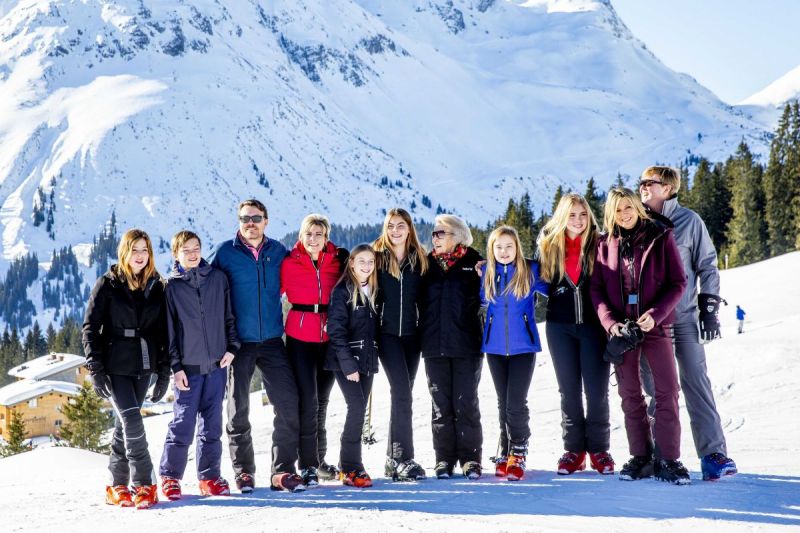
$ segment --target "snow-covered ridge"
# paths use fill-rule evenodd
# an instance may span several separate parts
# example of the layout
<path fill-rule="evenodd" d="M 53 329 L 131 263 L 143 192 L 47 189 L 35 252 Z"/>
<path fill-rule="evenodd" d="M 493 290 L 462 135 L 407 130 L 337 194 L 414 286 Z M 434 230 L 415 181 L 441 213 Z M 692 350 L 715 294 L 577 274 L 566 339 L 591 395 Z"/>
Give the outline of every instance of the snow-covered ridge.
<path fill-rule="evenodd" d="M 739 105 L 768 106 L 781 106 L 791 99 L 800 98 L 800 66 L 798 66 L 770 84 L 760 91 L 740 102 Z"/>

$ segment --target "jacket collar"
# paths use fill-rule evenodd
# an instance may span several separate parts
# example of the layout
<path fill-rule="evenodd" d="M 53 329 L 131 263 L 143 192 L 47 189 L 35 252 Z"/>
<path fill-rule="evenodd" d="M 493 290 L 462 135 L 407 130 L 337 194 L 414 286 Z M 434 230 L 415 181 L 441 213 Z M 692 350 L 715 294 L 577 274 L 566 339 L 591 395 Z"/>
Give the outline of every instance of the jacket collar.
<path fill-rule="evenodd" d="M 672 219 L 675 212 L 680 206 L 677 195 L 673 195 L 673 196 L 664 202 L 661 214 L 668 219 Z"/>
<path fill-rule="evenodd" d="M 170 274 L 170 279 L 183 279 L 188 281 L 193 277 L 204 278 L 208 275 L 212 268 L 210 264 L 205 259 L 201 259 L 200 264 L 195 268 L 188 271 L 183 270 L 178 261 L 174 261 L 172 270 Z"/>

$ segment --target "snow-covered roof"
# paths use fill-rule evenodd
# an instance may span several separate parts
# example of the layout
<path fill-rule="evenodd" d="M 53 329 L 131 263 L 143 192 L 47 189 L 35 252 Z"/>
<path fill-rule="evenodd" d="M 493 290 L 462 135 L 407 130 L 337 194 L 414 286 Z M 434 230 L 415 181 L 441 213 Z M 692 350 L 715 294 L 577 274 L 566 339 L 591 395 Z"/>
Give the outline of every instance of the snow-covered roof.
<path fill-rule="evenodd" d="M 78 367 L 85 363 L 85 357 L 66 353 L 57 353 L 53 352 L 21 364 L 9 370 L 8 374 L 14 377 L 26 379 L 41 380 L 58 373 Z"/>
<path fill-rule="evenodd" d="M 41 381 L 24 379 L 0 388 L 0 405 L 10 406 L 51 392 L 55 392 L 70 395 L 77 395 L 81 389 L 80 385 L 68 382 L 47 380 Z"/>

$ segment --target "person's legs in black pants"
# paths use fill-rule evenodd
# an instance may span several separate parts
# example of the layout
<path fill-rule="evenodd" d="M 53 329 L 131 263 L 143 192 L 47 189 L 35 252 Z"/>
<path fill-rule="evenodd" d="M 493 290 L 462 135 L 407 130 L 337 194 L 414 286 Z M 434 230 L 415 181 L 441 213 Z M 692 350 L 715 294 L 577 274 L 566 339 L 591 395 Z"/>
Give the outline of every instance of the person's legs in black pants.
<path fill-rule="evenodd" d="M 453 407 L 453 376 L 452 363 L 453 359 L 445 357 L 432 357 L 424 360 L 429 389 L 432 400 L 432 427 L 433 443 L 436 462 L 447 462 L 451 468 L 457 463 L 458 456 L 456 447 L 457 439 L 455 415 Z"/>
<path fill-rule="evenodd" d="M 506 404 L 508 393 L 509 365 L 509 357 L 500 355 L 487 354 L 487 362 L 495 389 L 496 390 L 500 431 L 497 456 L 499 458 L 504 458 L 508 456 L 509 448 L 508 429 L 506 415 L 507 411 Z"/>
<path fill-rule="evenodd" d="M 373 380 L 373 375 L 359 374 L 359 382 L 349 381 L 342 372 L 333 372 L 343 394 L 347 407 L 347 413 L 341 438 L 340 461 L 340 467 L 343 473 L 358 472 L 364 470 L 362 459 L 361 434 L 367 404 Z"/>
<path fill-rule="evenodd" d="M 483 439 L 478 394 L 478 389 L 483 363 L 483 357 L 452 358 L 452 397 L 455 422 L 457 456 L 461 463 L 462 467 L 468 462 L 474 461 L 480 464 L 482 455 L 482 443 Z"/>
<path fill-rule="evenodd" d="M 258 356 L 258 343 L 244 343 L 240 351 L 234 359 L 228 371 L 227 394 L 228 394 L 226 431 L 228 436 L 229 448 L 234 474 L 246 473 L 251 475 L 255 474 L 256 469 L 249 416 L 250 400 L 250 384 Z"/>
<path fill-rule="evenodd" d="M 298 457 L 300 428 L 299 415 L 299 396 L 293 371 L 282 339 L 279 337 L 259 343 L 259 355 L 256 363 L 261 373 L 266 392 L 274 409 L 272 441 L 272 473 L 295 473 L 295 463 Z"/>
<path fill-rule="evenodd" d="M 298 465 L 300 469 L 319 466 L 317 442 L 318 404 L 317 379 L 317 354 L 316 343 L 307 343 L 287 336 L 287 349 L 296 381 L 299 398 L 300 429 L 299 434 L 299 456 Z"/>
<path fill-rule="evenodd" d="M 610 448 L 610 414 L 608 397 L 610 364 L 604 361 L 602 355 L 605 349 L 606 339 L 605 333 L 600 326 L 583 324 L 578 326 L 578 331 L 580 342 L 580 363 L 586 399 L 586 419 L 585 423 L 586 443 L 586 451 L 592 453 L 607 452 Z"/>
<path fill-rule="evenodd" d="M 577 333 L 577 325 L 548 322 L 546 326 L 546 334 L 552 362 L 558 384 L 561 399 L 562 435 L 565 451 L 577 453 L 586 452 L 586 424 L 583 401 L 581 359 L 581 343 Z M 602 362 L 602 351 L 596 357 Z"/>
<path fill-rule="evenodd" d="M 527 398 L 535 367 L 536 353 L 525 353 L 509 356 L 507 365 L 508 373 L 506 404 L 506 422 L 511 450 L 522 451 L 527 451 L 528 442 L 531 434 L 530 427 L 530 418 Z"/>
<path fill-rule="evenodd" d="M 318 343 L 316 348 L 317 352 L 316 357 L 317 368 L 316 375 L 318 404 L 317 413 L 317 452 L 320 465 L 325 463 L 325 458 L 327 451 L 327 437 L 326 424 L 327 412 L 330 396 L 335 380 L 334 372 L 324 369 L 324 365 L 328 346 L 328 342 L 323 343 Z"/>
<path fill-rule="evenodd" d="M 110 401 L 115 411 L 116 417 L 108 468 L 110 472 L 113 485 L 127 485 L 132 482 L 133 486 L 148 486 L 156 484 L 155 474 L 147 443 L 144 425 L 140 410 L 150 383 L 151 374 L 139 377 L 110 374 L 112 396 Z"/>
<path fill-rule="evenodd" d="M 391 411 L 389 428 L 387 457 L 399 462 L 410 460 L 414 458 L 412 419 L 412 400 L 413 384 L 420 360 L 419 343 L 416 337 L 399 337 L 392 335 L 382 335 L 380 344 L 381 348 L 380 355 L 381 364 L 389 381 L 391 397 Z"/>

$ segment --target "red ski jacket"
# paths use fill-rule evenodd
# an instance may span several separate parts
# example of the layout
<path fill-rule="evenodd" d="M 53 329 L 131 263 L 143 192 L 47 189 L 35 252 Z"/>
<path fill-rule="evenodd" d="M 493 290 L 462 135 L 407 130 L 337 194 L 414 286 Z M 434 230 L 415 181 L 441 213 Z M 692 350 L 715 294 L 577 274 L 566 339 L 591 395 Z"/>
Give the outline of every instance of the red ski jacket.
<path fill-rule="evenodd" d="M 345 249 L 338 248 L 329 241 L 319 255 L 316 267 L 301 242 L 299 240 L 281 264 L 281 291 L 287 295 L 289 303 L 302 306 L 304 310 L 290 309 L 285 326 L 286 335 L 303 342 L 328 342 L 328 336 L 325 328 L 327 320 L 327 306 L 330 301 L 330 295 L 344 268 L 348 254 Z M 316 304 L 324 306 L 316 312 L 310 308 Z"/>

